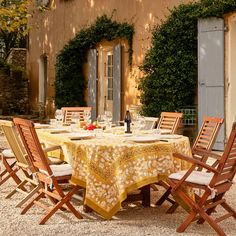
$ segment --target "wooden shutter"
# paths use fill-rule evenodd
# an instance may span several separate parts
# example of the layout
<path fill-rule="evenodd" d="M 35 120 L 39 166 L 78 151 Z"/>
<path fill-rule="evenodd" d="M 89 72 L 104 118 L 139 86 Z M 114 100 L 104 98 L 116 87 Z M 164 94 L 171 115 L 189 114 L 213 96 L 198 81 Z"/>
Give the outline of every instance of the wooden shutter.
<path fill-rule="evenodd" d="M 204 19 L 199 19 L 198 24 L 198 123 L 200 128 L 203 121 L 203 116 L 209 116 L 220 117 L 224 118 L 224 20 L 220 18 L 208 18 Z M 224 130 L 224 124 L 221 128 L 214 149 L 223 150 L 224 146 L 225 133 Z"/>
<path fill-rule="evenodd" d="M 91 118 L 92 120 L 96 120 L 97 114 L 97 106 L 96 108 L 97 102 L 96 104 L 97 96 L 97 50 L 95 49 L 90 49 L 88 55 L 88 95 L 88 106 L 90 106 L 92 107 Z"/>
<path fill-rule="evenodd" d="M 121 67 L 122 51 L 122 47 L 119 43 L 119 45 L 115 46 L 113 50 L 113 123 L 119 124 L 118 123 L 121 119 Z"/>

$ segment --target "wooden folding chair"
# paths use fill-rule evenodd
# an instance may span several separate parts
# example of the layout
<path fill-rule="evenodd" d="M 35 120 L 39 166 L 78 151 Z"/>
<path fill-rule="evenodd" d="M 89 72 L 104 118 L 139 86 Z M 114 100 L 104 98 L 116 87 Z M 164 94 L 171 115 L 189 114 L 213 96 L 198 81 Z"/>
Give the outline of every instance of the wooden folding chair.
<path fill-rule="evenodd" d="M 206 162 L 208 157 L 208 156 L 204 155 L 204 151 L 211 151 L 214 144 L 217 136 L 219 132 L 220 128 L 224 121 L 224 118 L 208 117 L 206 116 L 200 129 L 194 143 L 192 147 L 192 152 L 193 158 Z M 169 201 L 172 205 L 167 211 L 167 213 L 173 213 L 176 209 L 178 207 L 178 203 L 174 201 L 174 200 L 170 198 L 171 189 L 170 186 L 163 181 L 160 181 L 161 186 L 165 187 L 167 189 L 166 191 L 157 202 L 156 205 L 162 205 L 165 200 Z M 216 154 L 215 153 L 214 157 L 216 160 L 212 166 L 216 166 L 218 162 L 217 158 L 220 157 Z"/>
<path fill-rule="evenodd" d="M 226 235 L 223 230 L 217 223 L 220 222 L 232 216 L 236 220 L 236 212 L 226 202 L 225 195 L 232 185 L 236 170 L 236 121 L 233 125 L 228 141 L 223 154 L 219 161 L 217 168 L 208 165 L 204 162 L 181 154 L 175 153 L 174 156 L 181 159 L 192 163 L 191 168 L 187 171 L 182 171 L 178 173 L 171 174 L 167 180 L 168 183 L 171 187 L 171 191 L 177 195 L 190 209 L 189 214 L 182 224 L 177 228 L 177 232 L 184 232 L 186 228 L 190 225 L 190 223 L 197 220 L 197 223 L 201 224 L 207 221 L 212 228 L 220 235 Z M 199 194 L 195 193 L 195 200 L 186 194 L 183 188 L 187 186 L 203 190 Z M 215 218 L 212 216 L 218 206 L 222 206 L 227 213 L 222 216 Z M 211 152 L 203 151 L 203 155 L 211 156 Z M 207 170 L 207 171 L 196 169 L 200 167 Z"/>
<path fill-rule="evenodd" d="M 76 112 L 79 113 L 80 119 L 80 121 L 84 121 L 84 111 L 86 110 L 91 112 L 92 107 L 63 107 L 61 108 L 63 115 L 63 123 L 71 123 L 72 114 Z"/>
<path fill-rule="evenodd" d="M 157 129 L 162 129 L 168 131 L 168 133 L 173 134 L 175 134 L 177 131 L 180 125 L 182 117 L 183 117 L 183 113 L 173 112 L 162 112 L 160 116 L 159 123 L 158 121 Z"/>
<path fill-rule="evenodd" d="M 80 187 L 76 184 L 66 195 L 63 191 L 59 183 L 63 182 L 68 182 L 71 177 L 72 169 L 69 164 L 53 165 L 49 165 L 47 159 L 40 143 L 32 121 L 19 118 L 14 118 L 13 120 L 18 130 L 28 155 L 28 158 L 31 164 L 31 168 L 33 173 L 38 180 L 41 185 L 40 190 L 35 194 L 36 196 L 33 200 L 29 202 L 23 210 L 21 214 L 25 214 L 33 205 L 37 205 L 41 207 L 46 210 L 46 213 L 40 221 L 39 224 L 44 224 L 58 209 L 63 210 L 65 208 L 74 214 L 77 218 L 81 219 L 82 217 L 78 211 L 72 206 L 70 202 L 72 195 L 78 191 Z M 52 202 L 53 206 L 49 207 L 48 205 L 41 201 L 45 196 Z"/>
<path fill-rule="evenodd" d="M 26 159 L 26 153 L 20 141 L 16 132 L 14 124 L 12 121 L 4 120 L 0 120 L 0 126 L 2 129 L 9 144 L 11 149 L 2 151 L 2 160 L 5 167 L 5 175 L 3 180 L 2 178 L 1 184 L 6 181 L 11 177 L 15 181 L 17 185 L 5 198 L 9 198 L 17 192 L 23 193 L 26 196 L 16 206 L 20 206 L 23 204 L 37 191 L 38 187 L 38 182 L 33 179 L 29 172 L 29 168 L 28 163 Z M 16 174 L 18 170 L 22 170 L 23 174 L 23 179 L 21 180 Z M 30 184 L 33 189 L 28 191 L 25 187 L 26 184 Z M 9 158 L 12 163 L 9 163 Z"/>

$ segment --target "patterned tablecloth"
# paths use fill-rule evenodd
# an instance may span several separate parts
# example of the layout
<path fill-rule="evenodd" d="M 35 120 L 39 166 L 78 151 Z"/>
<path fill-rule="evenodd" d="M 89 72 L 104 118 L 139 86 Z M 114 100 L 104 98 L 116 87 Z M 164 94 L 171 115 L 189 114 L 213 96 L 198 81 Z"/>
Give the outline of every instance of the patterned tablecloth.
<path fill-rule="evenodd" d="M 173 158 L 172 153 L 175 152 L 191 155 L 191 150 L 188 138 L 183 136 L 176 139 L 169 139 L 167 143 L 161 141 L 145 143 L 137 143 L 129 141 L 129 138 L 119 135 L 106 134 L 101 138 L 95 138 L 84 140 L 70 140 L 67 134 L 52 134 L 44 130 L 37 130 L 40 140 L 48 143 L 61 145 L 63 149 L 65 160 L 73 166 L 72 182 L 86 188 L 85 204 L 87 205 L 107 219 L 110 219 L 121 207 L 122 200 L 125 200 L 129 192 L 145 185 L 150 184 L 167 177 L 170 173 L 189 168 L 189 166 L 186 162 Z"/>

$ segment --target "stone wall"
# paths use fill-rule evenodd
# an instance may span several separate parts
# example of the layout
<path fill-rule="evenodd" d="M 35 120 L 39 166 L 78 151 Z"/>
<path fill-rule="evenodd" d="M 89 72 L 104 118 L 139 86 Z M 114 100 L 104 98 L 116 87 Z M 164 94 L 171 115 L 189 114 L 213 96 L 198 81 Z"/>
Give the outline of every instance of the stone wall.
<path fill-rule="evenodd" d="M 26 70 L 26 60 L 27 50 L 23 48 L 13 48 L 10 53 L 7 59 L 7 63 L 12 64 L 16 66 L 20 66 L 23 70 Z"/>
<path fill-rule="evenodd" d="M 0 67 L 0 115 L 25 115 L 29 113 L 29 98 L 28 94 L 29 88 L 29 84 L 28 80 L 25 75 L 26 61 L 26 49 L 13 49 L 8 57 L 7 62 L 13 65 L 9 70 L 2 70 Z"/>
<path fill-rule="evenodd" d="M 20 78 L 17 76 L 11 76 L 3 71 L 0 71 L 0 114 L 5 115 L 26 114 L 28 114 L 29 110 L 28 88 L 28 80 L 24 78 Z"/>

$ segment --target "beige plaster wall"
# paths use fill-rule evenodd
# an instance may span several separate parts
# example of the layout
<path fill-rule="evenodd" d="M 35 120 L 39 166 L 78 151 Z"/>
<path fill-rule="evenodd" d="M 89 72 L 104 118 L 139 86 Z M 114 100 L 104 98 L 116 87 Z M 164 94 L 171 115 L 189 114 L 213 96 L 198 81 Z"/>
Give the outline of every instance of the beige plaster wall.
<path fill-rule="evenodd" d="M 225 17 L 226 32 L 225 33 L 225 105 L 226 113 L 225 111 L 226 117 L 225 116 L 226 131 L 226 137 L 228 137 L 230 133 L 232 126 L 233 122 L 236 121 L 236 13 L 235 13 Z"/>
<path fill-rule="evenodd" d="M 137 84 L 141 74 L 138 67 L 142 62 L 145 54 L 150 45 L 151 35 L 151 29 L 169 14 L 168 8 L 172 8 L 178 4 L 190 2 L 190 0 L 102 0 L 51 0 L 51 10 L 43 12 L 35 9 L 33 16 L 30 20 L 32 27 L 29 38 L 28 69 L 29 77 L 31 81 L 30 86 L 30 97 L 32 108 L 37 107 L 38 97 L 38 60 L 42 54 L 48 55 L 48 80 L 47 113 L 51 113 L 54 109 L 54 91 L 55 63 L 56 55 L 75 34 L 83 27 L 88 26 L 94 22 L 98 16 L 105 14 L 111 15 L 113 11 L 113 19 L 119 21 L 125 21 L 134 23 L 135 31 L 133 46 L 134 53 L 133 56 L 133 66 L 131 71 L 126 68 L 125 74 L 126 84 L 124 90 L 124 106 L 139 103 L 138 96 Z"/>

